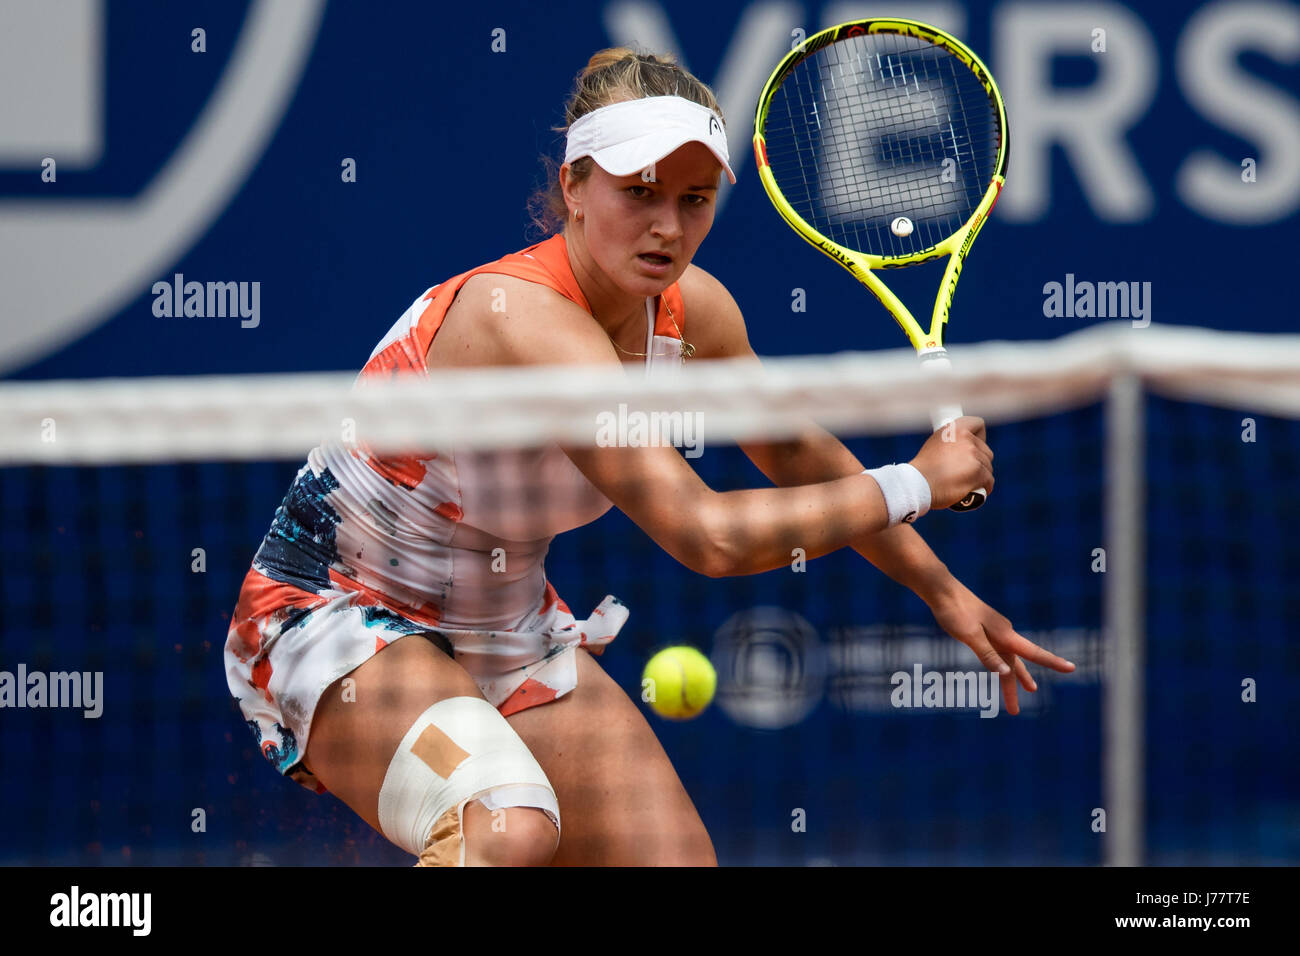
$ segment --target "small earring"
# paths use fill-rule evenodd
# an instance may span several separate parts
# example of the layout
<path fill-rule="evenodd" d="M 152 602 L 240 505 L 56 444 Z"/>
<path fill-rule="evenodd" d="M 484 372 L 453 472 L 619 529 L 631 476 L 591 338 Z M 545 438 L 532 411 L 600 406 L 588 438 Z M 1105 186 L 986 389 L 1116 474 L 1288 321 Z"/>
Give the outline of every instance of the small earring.
<path fill-rule="evenodd" d="M 574 215 L 575 221 L 583 221 L 584 215 L 581 209 L 576 209 Z"/>

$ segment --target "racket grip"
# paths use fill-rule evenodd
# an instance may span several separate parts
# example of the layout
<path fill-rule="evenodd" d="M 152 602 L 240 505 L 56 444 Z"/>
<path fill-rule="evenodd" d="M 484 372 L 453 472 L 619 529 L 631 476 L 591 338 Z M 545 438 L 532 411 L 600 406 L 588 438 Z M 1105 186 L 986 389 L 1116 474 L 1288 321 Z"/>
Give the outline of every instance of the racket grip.
<path fill-rule="evenodd" d="M 951 368 L 951 363 L 944 348 L 939 347 L 922 351 L 920 355 L 923 369 L 927 369 L 933 374 L 946 374 Z M 933 406 L 929 412 L 933 431 L 937 432 L 964 414 L 960 404 Z M 958 512 L 964 512 L 976 510 L 983 505 L 987 497 L 987 489 L 977 488 L 948 509 Z"/>

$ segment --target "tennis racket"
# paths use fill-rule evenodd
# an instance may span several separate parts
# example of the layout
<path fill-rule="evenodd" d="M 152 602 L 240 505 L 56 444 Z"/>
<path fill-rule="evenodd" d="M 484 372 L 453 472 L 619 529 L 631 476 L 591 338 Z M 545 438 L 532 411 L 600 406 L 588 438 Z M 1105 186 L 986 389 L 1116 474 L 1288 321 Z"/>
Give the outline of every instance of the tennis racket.
<path fill-rule="evenodd" d="M 987 67 L 960 41 L 933 26 L 906 19 L 868 19 L 844 23 L 811 36 L 782 60 L 764 86 L 756 111 L 754 145 L 760 178 L 768 195 L 784 219 L 800 236 L 847 268 L 885 306 L 914 345 L 925 368 L 943 375 L 951 367 L 942 337 L 965 256 L 997 200 L 1005 178 L 1008 144 L 1004 102 Z M 909 266 L 948 256 L 927 332 L 875 271 Z M 958 404 L 931 408 L 931 425 L 936 432 L 963 414 Z M 977 488 L 951 509 L 964 512 L 980 507 L 988 494 Z"/>

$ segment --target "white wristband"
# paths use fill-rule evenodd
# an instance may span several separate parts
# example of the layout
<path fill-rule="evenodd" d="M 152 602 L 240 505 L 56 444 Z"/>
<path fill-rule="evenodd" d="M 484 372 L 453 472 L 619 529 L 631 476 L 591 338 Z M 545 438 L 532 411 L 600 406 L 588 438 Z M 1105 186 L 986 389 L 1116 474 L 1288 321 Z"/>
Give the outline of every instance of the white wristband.
<path fill-rule="evenodd" d="M 889 516 L 890 527 L 903 523 L 911 523 L 928 512 L 931 502 L 931 491 L 927 480 L 915 467 L 907 463 L 886 465 L 875 469 L 864 470 L 863 474 L 870 475 L 877 482 L 884 496 Z"/>

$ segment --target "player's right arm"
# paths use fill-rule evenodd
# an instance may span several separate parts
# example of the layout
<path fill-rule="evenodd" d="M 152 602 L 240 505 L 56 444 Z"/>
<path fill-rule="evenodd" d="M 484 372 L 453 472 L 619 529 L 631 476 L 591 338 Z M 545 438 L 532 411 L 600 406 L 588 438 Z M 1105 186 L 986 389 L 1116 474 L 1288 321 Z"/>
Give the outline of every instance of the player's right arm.
<path fill-rule="evenodd" d="M 567 455 L 592 484 L 674 558 L 698 573 L 718 577 L 757 573 L 788 565 L 796 547 L 808 558 L 821 556 L 888 527 L 889 517 L 882 491 L 871 476 L 855 475 L 815 484 L 718 492 L 709 488 L 673 447 L 603 447 L 595 445 L 595 421 L 591 446 L 564 448 Z M 539 284 L 501 275 L 485 274 L 467 280 L 435 340 L 442 362 L 430 353 L 431 365 L 469 366 L 552 365 L 606 366 L 622 364 L 609 338 L 591 315 L 553 290 Z M 935 488 L 936 482 L 925 469 L 981 474 L 985 464 L 972 452 L 959 461 L 954 448 L 929 448 L 936 434 L 913 462 Z M 945 474 L 943 485 L 966 487 Z M 932 501 L 932 509 L 952 502 Z"/>

